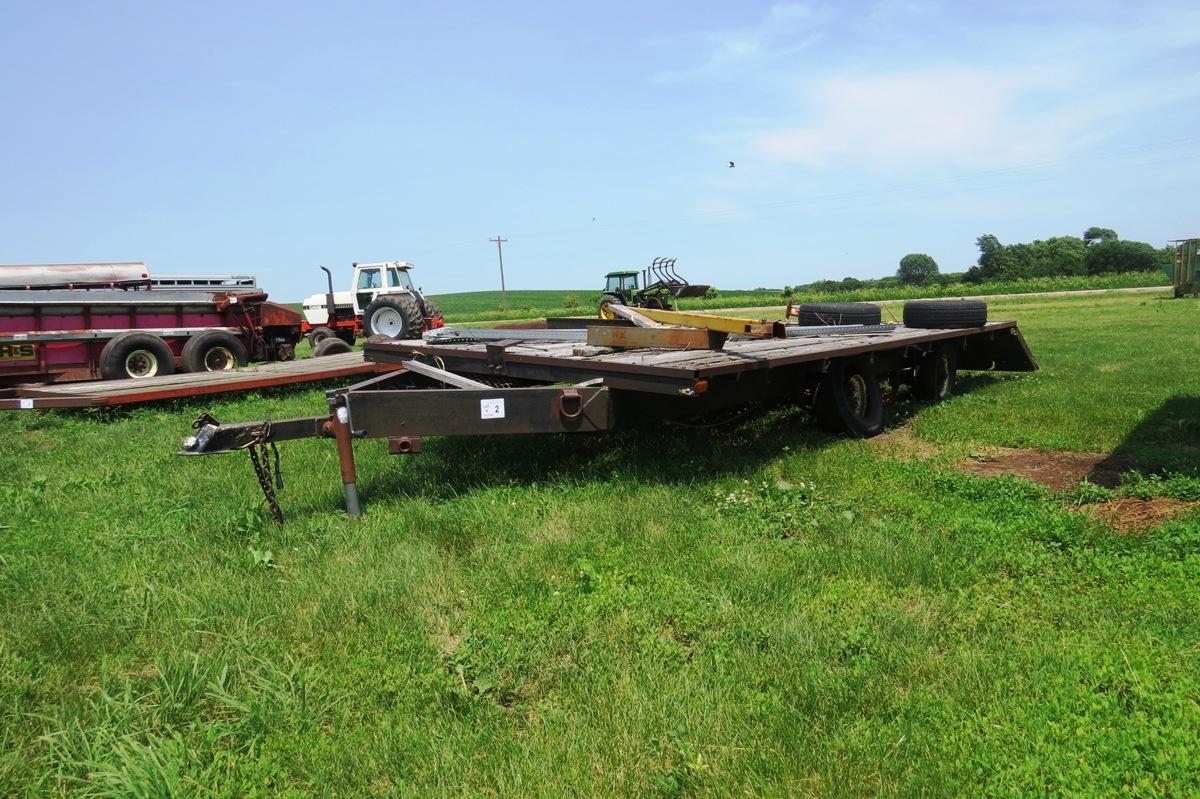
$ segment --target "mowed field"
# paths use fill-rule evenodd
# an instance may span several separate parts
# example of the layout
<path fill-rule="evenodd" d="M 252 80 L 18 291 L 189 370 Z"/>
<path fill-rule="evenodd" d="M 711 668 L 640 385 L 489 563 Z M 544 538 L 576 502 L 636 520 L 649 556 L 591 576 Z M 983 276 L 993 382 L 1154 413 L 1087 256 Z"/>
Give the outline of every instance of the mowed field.
<path fill-rule="evenodd" d="M 936 406 L 898 400 L 889 410 L 888 434 L 867 442 L 819 434 L 801 410 L 758 409 L 734 424 L 700 428 L 664 426 L 601 436 L 427 440 L 421 456 L 392 459 L 378 440 L 355 444 L 367 517 L 345 517 L 333 445 L 314 441 L 282 445 L 284 528 L 271 524 L 246 456 L 182 459 L 173 454 L 200 410 L 232 422 L 320 413 L 324 395 L 316 388 L 114 411 L 4 414 L 0 459 L 0 795 L 167 796 L 1193 796 L 1200 793 L 1200 411 L 1200 303 L 1126 294 L 994 302 L 992 319 L 1017 318 L 1043 370 L 1029 375 L 962 374 L 959 394 Z M 978 477 L 1026 450 L 1120 464 L 1111 489 L 1089 483 L 1052 490 L 1018 476 Z"/>

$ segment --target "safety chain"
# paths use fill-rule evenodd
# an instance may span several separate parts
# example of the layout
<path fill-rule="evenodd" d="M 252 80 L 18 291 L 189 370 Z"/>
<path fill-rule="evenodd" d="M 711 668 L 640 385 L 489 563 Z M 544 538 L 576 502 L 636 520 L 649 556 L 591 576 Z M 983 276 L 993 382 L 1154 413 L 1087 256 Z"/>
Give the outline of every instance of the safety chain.
<path fill-rule="evenodd" d="M 270 422 L 264 422 L 256 438 L 247 447 L 253 467 L 276 526 L 284 526 L 284 517 L 276 495 L 276 489 L 282 490 L 284 486 L 280 465 L 280 457 L 275 441 L 268 442 L 270 431 Z M 274 481 L 272 481 L 271 468 L 273 464 Z"/>

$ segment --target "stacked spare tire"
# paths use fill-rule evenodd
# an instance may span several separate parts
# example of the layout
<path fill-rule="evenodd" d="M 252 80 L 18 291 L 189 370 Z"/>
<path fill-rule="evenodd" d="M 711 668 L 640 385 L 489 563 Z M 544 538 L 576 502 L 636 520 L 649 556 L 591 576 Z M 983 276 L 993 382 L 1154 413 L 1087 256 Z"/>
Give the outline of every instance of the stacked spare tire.
<path fill-rule="evenodd" d="M 879 307 L 870 303 L 860 302 L 851 303 L 809 303 L 800 305 L 798 311 L 799 326 L 807 326 L 877 325 L 881 323 L 881 311 Z"/>
<path fill-rule="evenodd" d="M 963 299 L 961 300 L 918 300 L 906 302 L 903 309 L 903 322 L 906 327 L 933 329 L 959 329 L 983 326 L 987 321 L 987 306 L 984 301 Z"/>
<path fill-rule="evenodd" d="M 917 300 L 906 302 L 903 308 L 903 324 L 908 327 L 927 329 L 960 329 L 983 326 L 987 320 L 987 305 L 983 301 L 967 299 L 955 300 Z M 811 327 L 826 326 L 881 325 L 881 309 L 874 304 L 862 302 L 845 303 L 808 303 L 800 305 L 798 311 L 798 325 Z"/>

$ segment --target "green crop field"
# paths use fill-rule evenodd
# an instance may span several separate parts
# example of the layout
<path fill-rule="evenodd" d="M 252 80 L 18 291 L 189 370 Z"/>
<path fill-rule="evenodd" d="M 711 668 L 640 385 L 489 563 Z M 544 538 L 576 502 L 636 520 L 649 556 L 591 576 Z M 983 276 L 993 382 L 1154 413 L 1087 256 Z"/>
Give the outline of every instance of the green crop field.
<path fill-rule="evenodd" d="M 1039 278 L 983 284 L 958 284 L 917 287 L 867 288 L 855 290 L 819 293 L 802 292 L 791 297 L 793 302 L 887 301 L 928 297 L 979 296 L 1040 292 L 1111 289 L 1162 286 L 1166 281 L 1160 272 L 1135 272 L 1131 273 L 1068 277 Z M 443 309 L 449 323 L 532 319 L 547 316 L 593 314 L 603 292 L 597 289 L 509 291 L 506 311 L 499 291 L 462 292 L 429 296 Z M 681 310 L 699 310 L 725 308 L 783 306 L 789 301 L 778 290 L 721 290 L 714 298 L 681 300 L 678 305 Z"/>
<path fill-rule="evenodd" d="M 324 394 L 316 387 L 110 411 L 5 413 L 0 468 L 0 796 L 220 797 L 333 796 L 883 797 L 1200 795 L 1200 415 L 1200 303 L 1138 293 L 995 301 L 991 318 L 1017 318 L 1043 369 L 1028 375 L 962 374 L 957 395 L 936 406 L 896 401 L 884 436 L 869 442 L 824 436 L 792 407 L 760 408 L 734 424 L 704 428 L 664 426 L 601 436 L 429 439 L 419 457 L 390 458 L 379 440 L 355 444 L 367 517 L 345 517 L 333 445 L 311 440 L 282 445 L 284 526 L 272 525 L 245 455 L 182 459 L 173 454 L 199 411 L 233 422 L 321 413 Z M 1117 456 L 1130 466 L 1115 488 L 1083 483 L 1056 492 L 1018 476 L 979 477 L 964 469 L 1001 464 L 1008 447 Z M 1104 522 L 1106 511 L 1143 505 L 1175 512 L 1140 527 Z"/>

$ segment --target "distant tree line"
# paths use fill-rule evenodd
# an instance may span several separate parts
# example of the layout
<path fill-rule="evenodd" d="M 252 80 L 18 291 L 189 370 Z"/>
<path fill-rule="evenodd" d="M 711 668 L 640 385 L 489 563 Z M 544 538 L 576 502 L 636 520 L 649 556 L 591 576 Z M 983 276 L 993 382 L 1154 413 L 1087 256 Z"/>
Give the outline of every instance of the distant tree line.
<path fill-rule="evenodd" d="M 976 242 L 980 252 L 977 263 L 963 272 L 942 273 L 933 257 L 923 253 L 910 253 L 901 258 L 896 275 L 870 280 L 848 277 L 841 280 L 822 280 L 803 285 L 784 287 L 783 296 L 806 292 L 833 292 L 872 288 L 886 288 L 909 285 L 920 286 L 1019 280 L 1043 277 L 1072 276 L 1158 271 L 1172 262 L 1171 247 L 1157 248 L 1144 242 L 1121 240 L 1114 230 L 1090 226 L 1081 237 L 1062 236 L 1025 243 L 1003 244 L 992 234 L 981 235 Z"/>
<path fill-rule="evenodd" d="M 1025 279 L 1036 277 L 1092 275 L 1106 273 L 1144 272 L 1158 270 L 1171 263 L 1172 253 L 1170 247 L 1158 248 L 1144 242 L 1121 240 L 1114 230 L 1091 226 L 1081 237 L 1063 236 L 1025 243 L 1004 245 L 993 235 L 987 234 L 976 239 L 980 254 L 977 265 L 971 267 L 963 276 L 964 282 L 982 282 L 996 280 Z"/>

